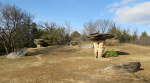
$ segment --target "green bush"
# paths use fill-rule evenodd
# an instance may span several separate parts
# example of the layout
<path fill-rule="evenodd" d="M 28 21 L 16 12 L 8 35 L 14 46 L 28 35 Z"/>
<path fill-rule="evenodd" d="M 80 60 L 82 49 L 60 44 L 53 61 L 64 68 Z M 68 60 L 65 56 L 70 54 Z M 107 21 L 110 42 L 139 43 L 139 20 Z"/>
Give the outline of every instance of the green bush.
<path fill-rule="evenodd" d="M 117 57 L 118 55 L 119 54 L 115 51 L 113 50 L 110 50 L 106 51 L 103 55 L 103 57 Z"/>

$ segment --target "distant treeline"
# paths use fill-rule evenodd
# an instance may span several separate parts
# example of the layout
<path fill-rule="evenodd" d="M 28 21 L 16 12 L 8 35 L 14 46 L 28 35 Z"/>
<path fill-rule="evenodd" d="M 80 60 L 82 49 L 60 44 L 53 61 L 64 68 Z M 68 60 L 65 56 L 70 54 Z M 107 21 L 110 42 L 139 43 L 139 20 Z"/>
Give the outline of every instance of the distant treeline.
<path fill-rule="evenodd" d="M 131 32 L 131 30 L 129 29 L 121 29 L 118 27 L 117 27 L 114 25 L 113 27 L 109 29 L 108 33 L 113 34 L 115 35 L 115 39 L 119 40 L 121 44 L 122 43 L 131 43 L 136 44 L 143 45 L 147 46 L 145 45 L 150 45 L 150 41 L 149 43 L 150 37 L 147 33 L 146 31 L 145 33 L 145 31 L 140 34 L 136 33 L 139 31 L 136 30 Z"/>
<path fill-rule="evenodd" d="M 116 25 L 115 23 L 109 20 L 95 20 L 97 21 L 92 21 L 85 23 L 84 30 L 84 34 L 82 35 L 86 35 L 85 38 L 86 40 L 86 36 L 92 33 L 98 32 L 101 33 L 107 33 L 112 34 L 116 37 L 112 39 L 118 40 L 120 43 L 130 43 L 142 45 L 146 45 L 144 46 L 150 45 L 150 37 L 146 31 L 145 31 L 140 34 L 138 34 L 138 30 L 130 30 L 129 28 L 127 29 L 121 28 L 117 26 Z"/>
<path fill-rule="evenodd" d="M 17 51 L 23 48 L 36 47 L 36 46 L 34 43 L 34 39 L 42 39 L 49 45 L 67 45 L 71 42 L 69 41 L 88 41 L 87 36 L 91 33 L 99 32 L 100 33 L 108 33 L 116 35 L 114 39 L 118 40 L 122 43 L 127 42 L 139 44 L 144 45 L 150 45 L 150 43 L 148 42 L 150 39 L 150 38 L 146 32 L 143 32 L 141 36 L 138 36 L 137 31 L 135 31 L 132 33 L 127 29 L 121 29 L 115 25 L 115 23 L 109 20 L 100 20 L 92 21 L 85 23 L 83 32 L 81 33 L 80 33 L 77 31 L 72 31 L 72 27 L 70 23 L 68 22 L 67 21 L 64 25 L 60 25 L 54 22 L 49 22 L 41 23 L 39 24 L 33 21 L 33 17 L 30 13 L 26 12 L 19 8 L 18 7 L 4 4 L 0 5 L 0 55 L 3 54 L 8 54 L 8 53 Z"/>

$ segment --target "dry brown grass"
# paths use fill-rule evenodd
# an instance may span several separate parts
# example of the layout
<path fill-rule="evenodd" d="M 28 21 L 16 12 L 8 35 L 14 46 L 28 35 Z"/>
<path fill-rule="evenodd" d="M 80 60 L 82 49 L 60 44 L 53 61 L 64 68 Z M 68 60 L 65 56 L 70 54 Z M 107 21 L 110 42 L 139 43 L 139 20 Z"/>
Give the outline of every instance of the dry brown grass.
<path fill-rule="evenodd" d="M 123 44 L 125 45 L 107 47 L 107 49 L 114 49 L 123 52 L 129 53 L 129 55 L 124 55 L 117 57 L 113 58 L 101 59 L 96 59 L 93 55 L 92 49 L 86 48 L 88 49 L 79 48 L 79 47 L 53 46 L 52 47 L 28 49 L 29 53 L 36 56 L 27 56 L 17 59 L 7 59 L 4 57 L 0 57 L 0 70 L 1 68 L 0 75 L 0 83 L 150 83 L 149 78 L 150 80 L 150 66 L 149 68 L 150 62 L 150 48 L 136 45 L 128 44 Z M 144 69 L 144 70 L 141 71 L 131 75 L 125 74 L 121 74 L 120 75 L 116 74 L 106 73 L 102 70 L 106 67 L 110 65 L 124 63 L 128 62 L 129 61 L 139 61 L 141 62 Z"/>

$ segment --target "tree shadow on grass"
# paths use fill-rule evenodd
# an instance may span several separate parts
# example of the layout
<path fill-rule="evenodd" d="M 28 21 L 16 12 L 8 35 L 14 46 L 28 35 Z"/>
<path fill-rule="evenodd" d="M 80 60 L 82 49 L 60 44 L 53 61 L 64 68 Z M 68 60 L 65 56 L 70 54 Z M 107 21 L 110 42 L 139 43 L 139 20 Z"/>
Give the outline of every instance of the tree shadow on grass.
<path fill-rule="evenodd" d="M 129 55 L 129 53 L 120 51 L 117 51 L 117 52 L 119 56 L 124 55 Z"/>

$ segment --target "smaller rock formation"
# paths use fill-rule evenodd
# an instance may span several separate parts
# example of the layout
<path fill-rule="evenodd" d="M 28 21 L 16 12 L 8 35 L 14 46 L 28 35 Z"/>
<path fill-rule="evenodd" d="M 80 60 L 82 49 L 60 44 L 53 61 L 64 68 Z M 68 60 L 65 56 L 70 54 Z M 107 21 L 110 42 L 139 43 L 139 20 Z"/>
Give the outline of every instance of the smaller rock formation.
<path fill-rule="evenodd" d="M 34 42 L 35 43 L 37 48 L 49 46 L 48 45 L 43 39 L 35 39 Z"/>
<path fill-rule="evenodd" d="M 9 53 L 10 54 L 6 55 L 6 58 L 11 59 L 16 59 L 21 57 L 22 56 L 27 56 L 28 54 L 28 52 L 26 48 L 24 48 L 15 52 Z"/>
<path fill-rule="evenodd" d="M 141 70 L 141 63 L 139 62 L 127 62 L 129 63 L 121 64 L 117 64 L 110 66 L 107 67 L 101 70 L 100 71 L 100 75 L 104 75 L 100 78 L 103 78 L 107 80 L 108 80 L 110 81 L 106 83 L 150 83 L 148 80 L 142 77 L 137 75 L 138 74 L 134 74 L 138 71 Z"/>
<path fill-rule="evenodd" d="M 71 40 L 70 45 L 73 46 L 79 45 L 79 42 L 77 41 L 72 41 Z"/>
<path fill-rule="evenodd" d="M 141 70 L 141 63 L 139 62 L 128 62 L 130 63 L 123 64 L 115 65 L 108 67 L 105 68 L 105 70 L 109 70 L 122 71 L 129 72 L 133 73 L 138 71 Z"/>

